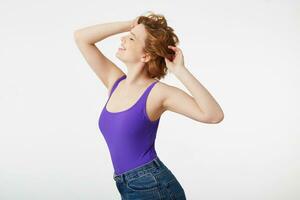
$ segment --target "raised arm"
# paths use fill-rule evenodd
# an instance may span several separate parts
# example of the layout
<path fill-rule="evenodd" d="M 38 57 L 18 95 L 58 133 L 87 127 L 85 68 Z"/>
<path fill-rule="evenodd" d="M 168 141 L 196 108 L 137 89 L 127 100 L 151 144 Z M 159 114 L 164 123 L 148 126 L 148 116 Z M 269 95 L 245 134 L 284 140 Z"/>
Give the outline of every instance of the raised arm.
<path fill-rule="evenodd" d="M 125 73 L 103 54 L 96 46 L 95 43 L 100 41 L 108 37 L 122 32 L 126 32 L 130 30 L 132 26 L 133 21 L 129 21 L 122 21 L 107 23 L 99 24 L 82 28 L 74 31 L 74 39 L 76 44 L 84 58 L 100 80 L 101 80 L 108 90 L 110 90 L 114 82 Z"/>
<path fill-rule="evenodd" d="M 191 92 L 192 96 L 188 94 L 182 90 L 173 86 L 168 86 L 164 87 L 161 93 L 163 96 L 163 106 L 164 110 L 169 110 L 186 116 L 200 122 L 211 123 L 218 123 L 222 121 L 224 117 L 224 114 L 220 106 L 206 88 L 192 75 L 184 65 L 183 56 L 182 51 L 177 47 L 170 47 L 176 52 L 175 57 L 172 61 L 165 59 L 168 68 L 183 84 L 187 89 Z"/>

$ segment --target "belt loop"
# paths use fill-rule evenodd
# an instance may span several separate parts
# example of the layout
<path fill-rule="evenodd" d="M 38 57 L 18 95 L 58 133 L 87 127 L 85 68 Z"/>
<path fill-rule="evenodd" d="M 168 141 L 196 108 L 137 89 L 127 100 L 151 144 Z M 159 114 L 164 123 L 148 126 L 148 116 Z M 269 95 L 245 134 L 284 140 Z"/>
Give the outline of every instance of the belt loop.
<path fill-rule="evenodd" d="M 160 164 L 157 157 L 156 159 L 155 157 L 154 162 L 157 166 L 158 167 L 160 167 Z"/>
<path fill-rule="evenodd" d="M 125 173 L 121 174 L 121 179 L 124 183 L 125 181 L 125 174 L 123 174 Z"/>

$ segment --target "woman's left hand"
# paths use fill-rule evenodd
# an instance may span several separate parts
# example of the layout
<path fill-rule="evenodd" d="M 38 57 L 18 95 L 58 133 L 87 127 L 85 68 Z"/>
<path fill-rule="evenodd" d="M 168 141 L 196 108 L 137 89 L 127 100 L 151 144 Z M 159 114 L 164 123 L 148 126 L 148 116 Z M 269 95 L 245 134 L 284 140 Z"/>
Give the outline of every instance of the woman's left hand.
<path fill-rule="evenodd" d="M 166 65 L 168 69 L 169 70 L 173 73 L 174 73 L 180 68 L 184 67 L 184 61 L 183 54 L 181 49 L 175 46 L 170 46 L 169 44 L 168 48 L 172 49 L 175 53 L 175 54 L 172 61 L 168 60 L 170 59 L 165 58 Z"/>

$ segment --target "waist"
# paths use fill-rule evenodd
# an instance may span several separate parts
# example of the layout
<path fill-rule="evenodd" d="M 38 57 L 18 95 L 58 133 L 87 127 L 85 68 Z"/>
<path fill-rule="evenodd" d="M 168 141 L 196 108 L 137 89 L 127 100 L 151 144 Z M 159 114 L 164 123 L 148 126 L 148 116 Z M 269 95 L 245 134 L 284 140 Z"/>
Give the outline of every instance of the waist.
<path fill-rule="evenodd" d="M 151 161 L 150 162 L 138 167 L 125 172 L 118 175 L 114 173 L 113 175 L 113 179 L 116 181 L 120 181 L 123 182 L 128 181 L 144 174 L 149 173 L 157 174 L 165 170 L 169 170 L 168 169 L 162 161 L 157 157 Z"/>

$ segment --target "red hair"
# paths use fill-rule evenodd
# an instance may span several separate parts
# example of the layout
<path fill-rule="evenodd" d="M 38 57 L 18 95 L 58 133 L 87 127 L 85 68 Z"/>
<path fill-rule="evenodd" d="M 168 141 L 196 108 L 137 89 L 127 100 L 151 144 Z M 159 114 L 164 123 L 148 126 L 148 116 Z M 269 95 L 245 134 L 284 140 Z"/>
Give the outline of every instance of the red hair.
<path fill-rule="evenodd" d="M 166 18 L 162 15 L 152 13 L 145 16 L 139 16 L 137 23 L 139 24 L 143 24 L 146 30 L 147 36 L 145 42 L 145 47 L 144 49 L 145 53 L 149 54 L 151 58 L 145 65 L 149 77 L 161 79 L 164 78 L 168 71 L 166 65 L 164 58 L 171 60 L 173 60 L 175 53 L 172 49 L 168 48 L 168 45 L 175 46 L 179 43 L 179 40 L 173 29 L 169 26 L 168 26 Z"/>

